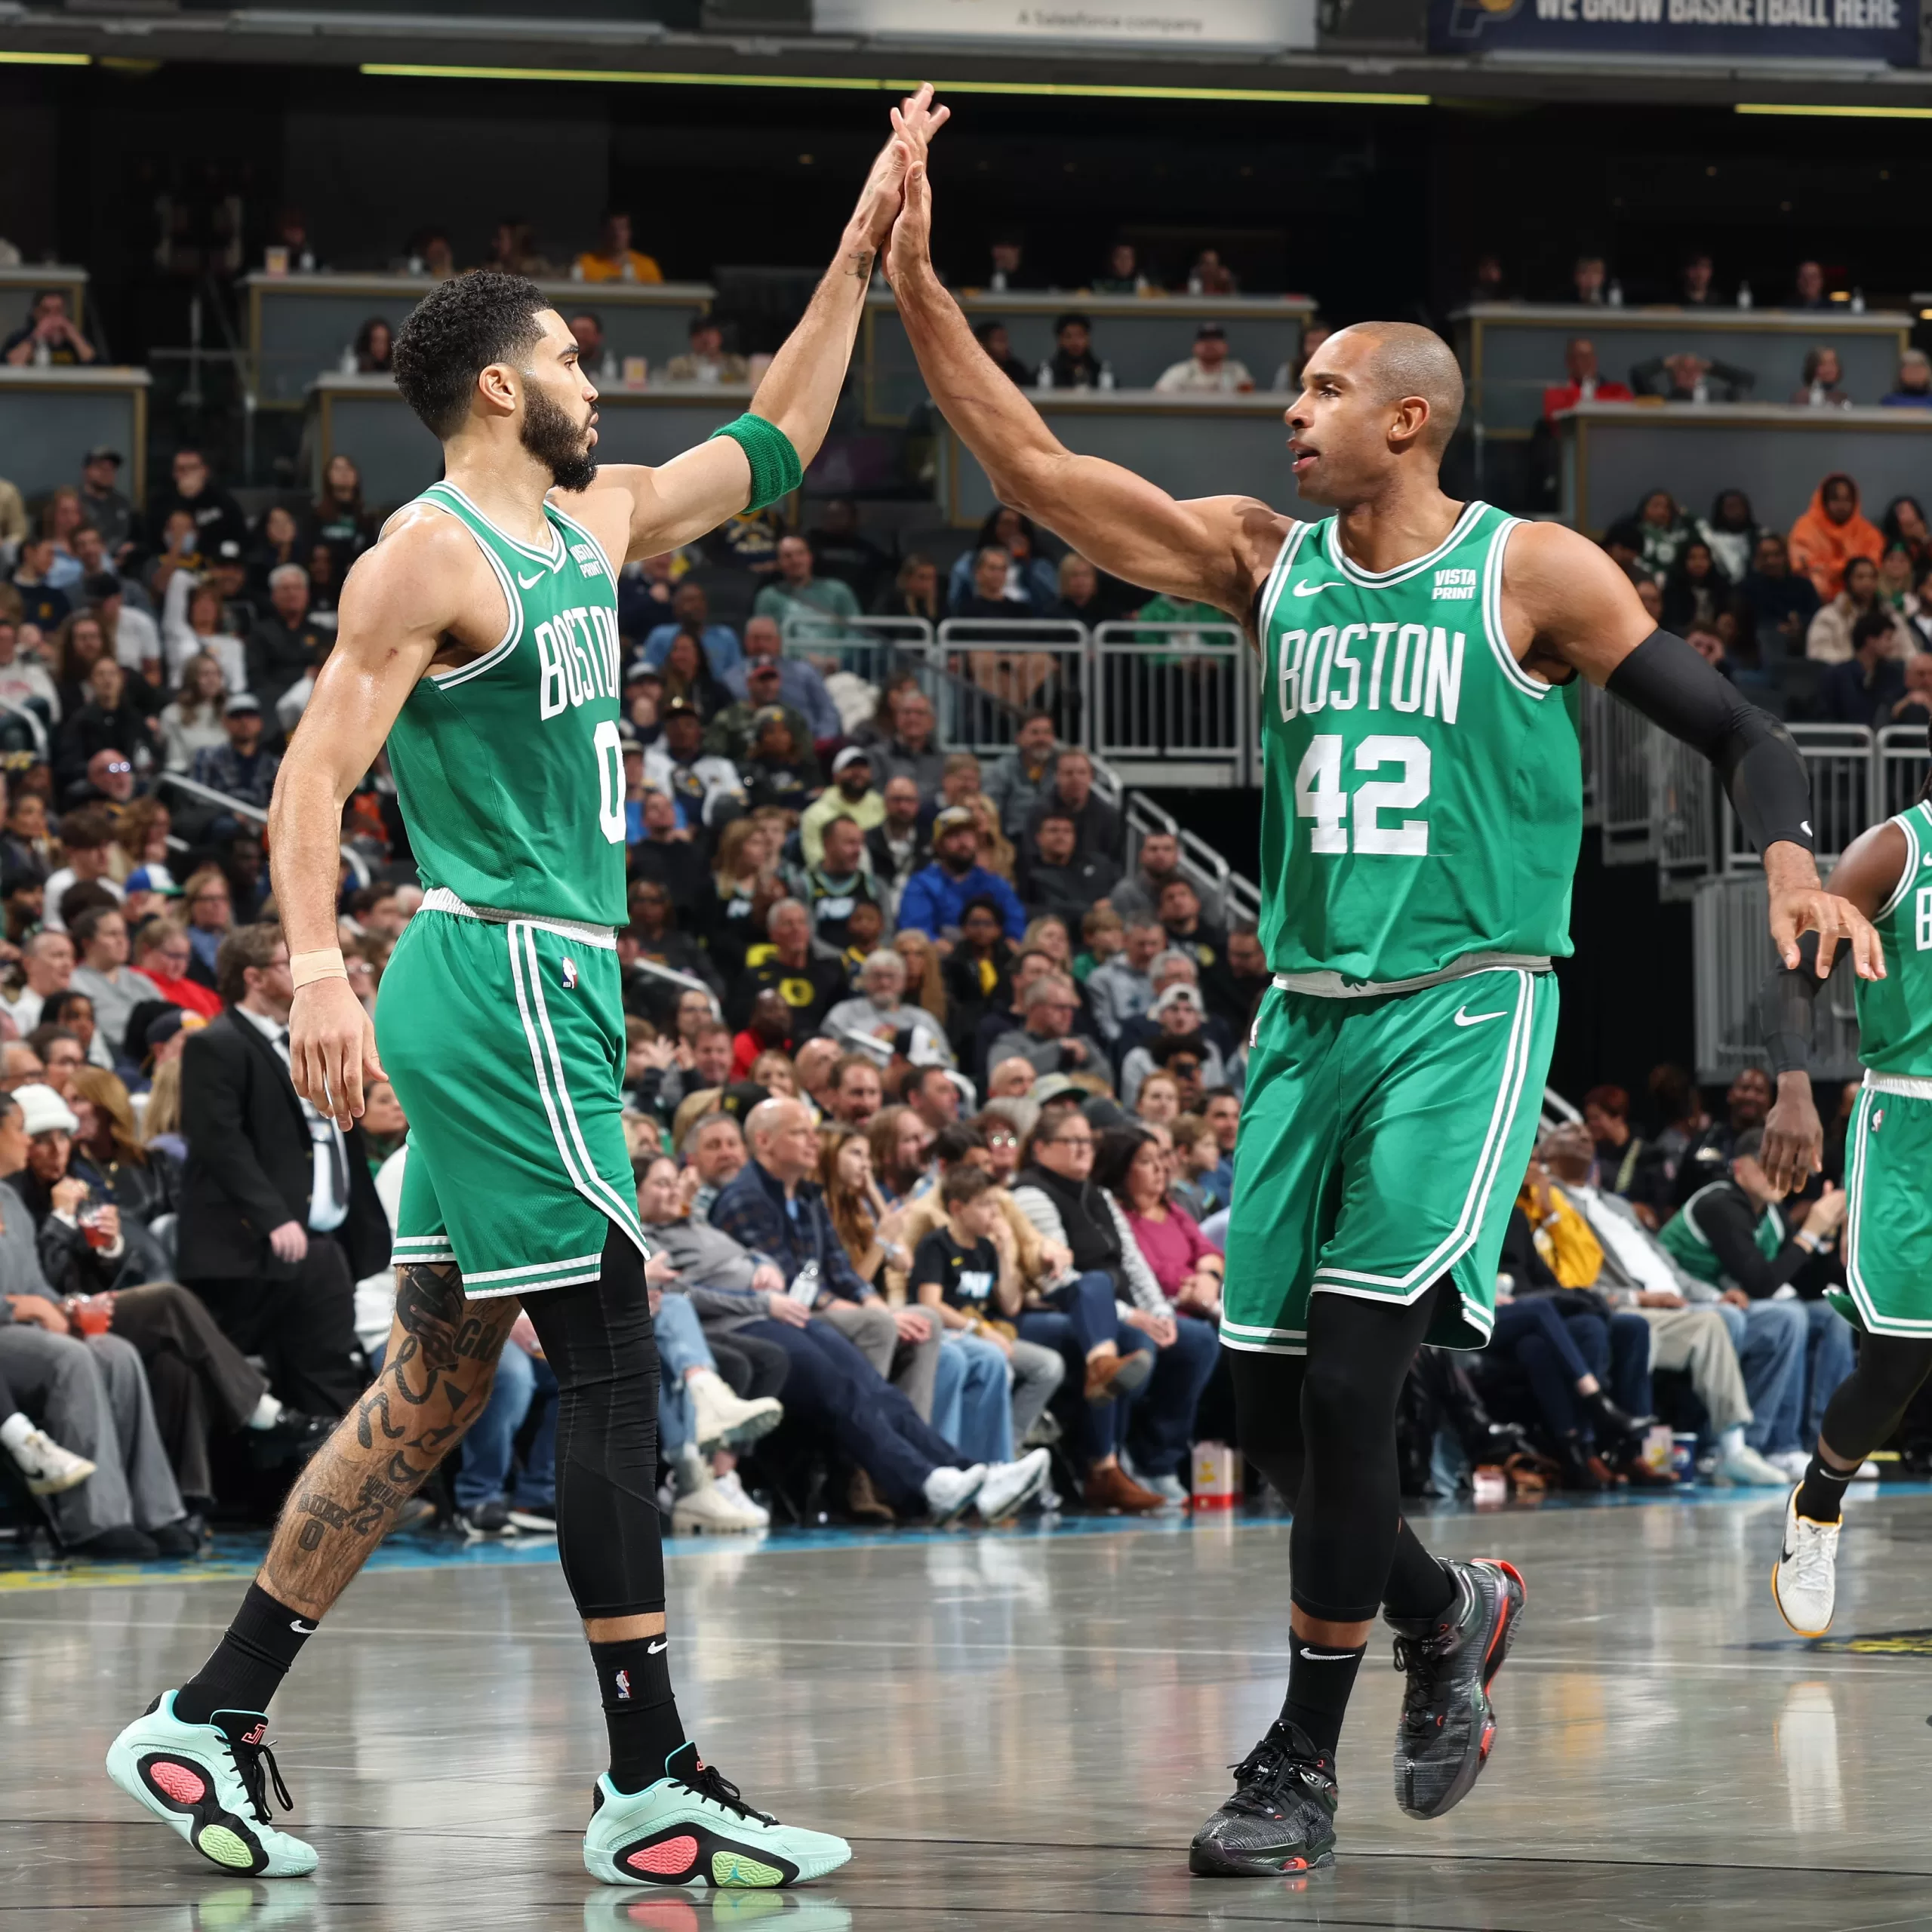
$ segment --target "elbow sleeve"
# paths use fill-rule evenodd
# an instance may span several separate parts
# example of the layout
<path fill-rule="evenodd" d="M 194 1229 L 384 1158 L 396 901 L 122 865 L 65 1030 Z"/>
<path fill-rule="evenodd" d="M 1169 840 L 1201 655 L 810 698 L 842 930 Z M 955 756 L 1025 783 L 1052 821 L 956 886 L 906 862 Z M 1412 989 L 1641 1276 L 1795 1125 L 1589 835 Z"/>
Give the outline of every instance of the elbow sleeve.
<path fill-rule="evenodd" d="M 1663 729 L 1702 753 L 1715 768 L 1752 846 L 1761 854 L 1773 843 L 1789 842 L 1810 851 L 1815 848 L 1808 780 L 1796 747 L 1781 724 L 1739 696 L 1735 689 L 1681 639 L 1661 629 L 1654 632 L 1618 665 L 1607 681 L 1606 689 Z"/>

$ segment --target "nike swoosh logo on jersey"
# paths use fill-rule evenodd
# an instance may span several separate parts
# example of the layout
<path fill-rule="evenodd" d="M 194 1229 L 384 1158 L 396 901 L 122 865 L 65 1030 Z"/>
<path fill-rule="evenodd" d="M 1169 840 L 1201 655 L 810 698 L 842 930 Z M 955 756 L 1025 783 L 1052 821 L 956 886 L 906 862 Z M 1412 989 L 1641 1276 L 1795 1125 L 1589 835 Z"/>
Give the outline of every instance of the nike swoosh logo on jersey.
<path fill-rule="evenodd" d="M 534 587 L 541 580 L 543 573 L 540 571 L 528 579 L 524 578 L 520 574 L 517 574 L 517 581 L 520 587 L 526 590 Z"/>
<path fill-rule="evenodd" d="M 1304 583 L 1293 586 L 1292 594 L 1297 597 L 1309 596 L 1329 588 L 1346 587 L 1343 580 L 1331 580 L 1312 586 Z"/>
<path fill-rule="evenodd" d="M 1454 1023 L 1459 1027 L 1467 1027 L 1506 1016 L 1506 1011 L 1502 1010 L 1494 1012 L 1471 1015 L 1468 1012 L 1466 1004 L 1458 1009 L 1454 1017 Z"/>

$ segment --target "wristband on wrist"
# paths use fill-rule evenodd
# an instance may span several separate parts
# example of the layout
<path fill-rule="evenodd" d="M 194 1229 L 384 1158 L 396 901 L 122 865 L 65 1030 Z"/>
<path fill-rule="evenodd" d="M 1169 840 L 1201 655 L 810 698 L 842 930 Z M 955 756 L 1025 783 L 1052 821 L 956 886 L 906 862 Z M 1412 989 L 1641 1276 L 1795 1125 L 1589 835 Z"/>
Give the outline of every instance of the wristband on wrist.
<path fill-rule="evenodd" d="M 348 979 L 343 953 L 339 947 L 330 947 L 291 955 L 289 963 L 294 987 L 297 991 L 315 981 L 333 978 Z"/>

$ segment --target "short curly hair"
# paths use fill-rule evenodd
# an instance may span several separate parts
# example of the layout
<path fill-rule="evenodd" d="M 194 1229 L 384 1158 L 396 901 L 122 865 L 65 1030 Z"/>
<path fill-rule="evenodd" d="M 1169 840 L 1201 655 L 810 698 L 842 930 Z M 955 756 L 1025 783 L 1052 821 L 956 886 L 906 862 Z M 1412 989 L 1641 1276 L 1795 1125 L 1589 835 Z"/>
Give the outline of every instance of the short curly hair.
<path fill-rule="evenodd" d="M 440 440 L 447 441 L 462 428 L 478 375 L 493 363 L 513 361 L 534 344 L 541 332 L 536 317 L 553 305 L 532 281 L 521 276 L 494 270 L 478 270 L 443 283 L 423 298 L 401 325 L 393 344 L 392 366 L 397 389 L 421 421 Z"/>

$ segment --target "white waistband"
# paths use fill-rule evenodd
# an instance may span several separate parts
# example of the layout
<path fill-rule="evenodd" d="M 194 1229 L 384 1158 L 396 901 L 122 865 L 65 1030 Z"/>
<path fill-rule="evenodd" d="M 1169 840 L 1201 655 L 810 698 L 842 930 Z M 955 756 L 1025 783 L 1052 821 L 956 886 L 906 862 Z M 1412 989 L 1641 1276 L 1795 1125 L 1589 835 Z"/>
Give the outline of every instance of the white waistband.
<path fill-rule="evenodd" d="M 1305 974 L 1275 974 L 1272 984 L 1285 991 L 1323 998 L 1354 998 L 1409 993 L 1491 971 L 1515 970 L 1546 974 L 1552 964 L 1547 955 L 1521 955 L 1500 953 L 1478 953 L 1466 955 L 1435 973 L 1391 982 L 1362 982 L 1348 980 L 1338 972 L 1326 971 Z"/>
<path fill-rule="evenodd" d="M 1932 1078 L 1884 1074 L 1867 1069 L 1863 1075 L 1863 1087 L 1875 1092 L 1932 1102 Z"/>
<path fill-rule="evenodd" d="M 615 933 L 611 928 L 567 920 L 546 918 L 497 909 L 472 906 L 448 888 L 436 888 L 425 892 L 420 909 L 494 924 L 521 923 L 587 946 L 608 950 L 615 950 Z"/>

